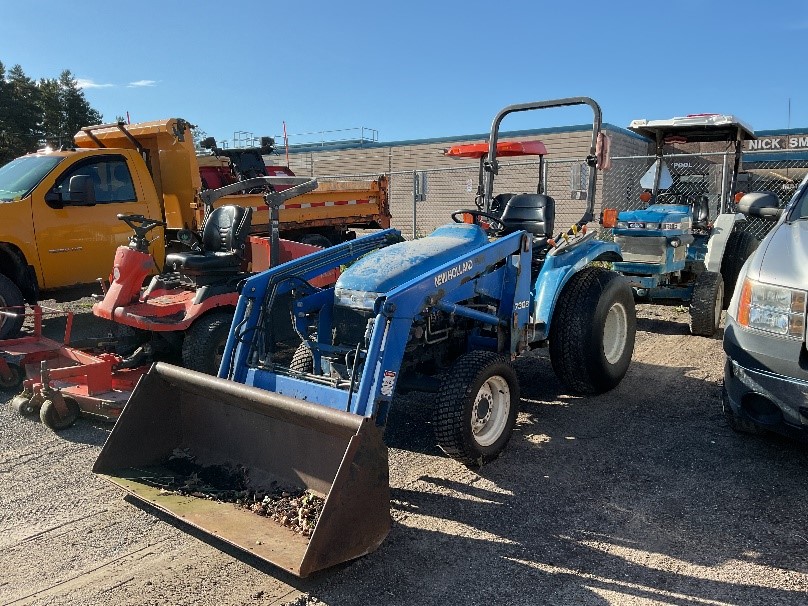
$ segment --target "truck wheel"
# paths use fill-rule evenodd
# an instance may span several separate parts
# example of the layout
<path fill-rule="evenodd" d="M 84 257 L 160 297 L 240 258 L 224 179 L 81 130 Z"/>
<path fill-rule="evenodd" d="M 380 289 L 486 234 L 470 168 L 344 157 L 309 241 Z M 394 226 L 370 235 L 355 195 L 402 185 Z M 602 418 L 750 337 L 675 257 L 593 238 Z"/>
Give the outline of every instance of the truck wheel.
<path fill-rule="evenodd" d="M 307 234 L 301 237 L 301 243 L 307 244 L 324 248 L 328 248 L 334 245 L 325 235 L 314 233 L 316 234 Z"/>
<path fill-rule="evenodd" d="M 221 363 L 232 320 L 232 314 L 224 312 L 214 312 L 200 318 L 189 329 L 182 344 L 182 356 L 183 364 L 186 368 L 212 375 L 217 375 Z"/>
<path fill-rule="evenodd" d="M 519 386 L 515 371 L 503 356 L 490 351 L 475 351 L 463 355 L 454 363 L 438 391 L 437 402 L 433 417 L 435 436 L 439 447 L 449 456 L 459 460 L 467 465 L 477 467 L 496 458 L 506 446 L 514 427 L 519 405 Z"/>
<path fill-rule="evenodd" d="M 47 398 L 42 404 L 39 412 L 41 422 L 49 428 L 55 431 L 65 429 L 73 425 L 79 416 L 80 410 L 78 403 L 71 398 L 64 397 L 64 402 L 68 410 L 66 416 L 62 417 L 59 413 L 53 401 Z"/>
<path fill-rule="evenodd" d="M 705 271 L 696 278 L 690 306 L 690 330 L 693 335 L 709 337 L 713 336 L 718 329 L 722 311 L 724 296 L 724 285 L 721 273 Z"/>
<path fill-rule="evenodd" d="M 739 274 L 746 260 L 757 248 L 760 241 L 747 231 L 736 230 L 730 233 L 722 258 L 721 270 L 724 286 L 724 291 L 722 307 L 727 310 L 733 294 Z"/>
<path fill-rule="evenodd" d="M 0 340 L 14 338 L 18 336 L 22 327 L 24 319 L 22 315 L 25 303 L 24 298 L 19 288 L 5 274 L 0 274 L 0 307 L 17 307 L 20 313 L 17 317 L 5 316 L 0 316 Z"/>
<path fill-rule="evenodd" d="M 307 347 L 306 343 L 301 342 L 294 353 L 289 367 L 291 371 L 303 373 L 309 373 L 313 372 L 313 355 L 311 350 Z"/>
<path fill-rule="evenodd" d="M 636 330 L 636 322 L 634 298 L 630 286 L 618 273 L 598 267 L 586 267 L 570 278 L 559 296 L 552 319 L 549 341 L 551 362 L 556 375 L 570 388 L 578 393 L 591 394 L 603 393 L 617 386 L 627 372 L 633 352 Z"/>

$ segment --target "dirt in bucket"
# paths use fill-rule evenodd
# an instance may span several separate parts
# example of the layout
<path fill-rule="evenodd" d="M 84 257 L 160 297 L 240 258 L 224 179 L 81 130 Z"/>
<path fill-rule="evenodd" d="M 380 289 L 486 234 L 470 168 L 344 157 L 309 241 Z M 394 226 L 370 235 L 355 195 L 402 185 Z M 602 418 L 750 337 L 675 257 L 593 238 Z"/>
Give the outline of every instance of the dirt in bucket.
<path fill-rule="evenodd" d="M 323 507 L 324 499 L 298 487 L 285 486 L 273 481 L 270 486 L 255 490 L 250 484 L 246 469 L 233 466 L 215 465 L 200 465 L 187 450 L 175 449 L 164 465 L 173 475 L 165 479 L 165 483 L 160 486 L 164 494 L 173 493 L 229 503 L 249 510 L 258 515 L 266 517 L 303 536 L 311 536 Z"/>

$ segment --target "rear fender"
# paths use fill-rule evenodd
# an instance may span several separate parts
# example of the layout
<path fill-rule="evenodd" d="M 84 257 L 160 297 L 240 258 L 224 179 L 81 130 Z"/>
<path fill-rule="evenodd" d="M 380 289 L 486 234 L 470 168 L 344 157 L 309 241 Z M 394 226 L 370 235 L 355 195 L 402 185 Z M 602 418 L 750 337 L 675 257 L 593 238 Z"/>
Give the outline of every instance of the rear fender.
<path fill-rule="evenodd" d="M 590 239 L 572 247 L 561 249 L 557 254 L 548 254 L 544 264 L 534 284 L 534 297 L 531 312 L 531 322 L 537 325 L 538 332 L 534 337 L 535 341 L 546 339 L 549 334 L 551 320 L 557 300 L 564 286 L 573 275 L 594 261 L 621 261 L 620 248 L 616 243 Z"/>
<path fill-rule="evenodd" d="M 746 216 L 741 213 L 723 213 L 718 216 L 715 221 L 711 230 L 709 240 L 707 244 L 707 252 L 705 258 L 705 265 L 707 270 L 718 273 L 721 269 L 721 265 L 725 248 L 730 235 L 737 221 L 746 221 Z"/>

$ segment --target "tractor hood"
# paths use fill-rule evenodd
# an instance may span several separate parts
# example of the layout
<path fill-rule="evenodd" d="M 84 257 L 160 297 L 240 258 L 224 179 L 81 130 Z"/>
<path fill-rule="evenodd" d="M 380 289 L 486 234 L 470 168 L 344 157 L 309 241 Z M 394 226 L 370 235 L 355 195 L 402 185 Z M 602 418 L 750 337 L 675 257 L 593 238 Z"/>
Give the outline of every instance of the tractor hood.
<path fill-rule="evenodd" d="M 441 226 L 428 237 L 396 244 L 382 249 L 360 259 L 342 273 L 335 286 L 335 293 L 337 304 L 351 307 L 372 308 L 376 297 L 388 292 L 401 285 L 488 243 L 488 239 L 484 231 L 477 225 L 463 224 Z"/>
<path fill-rule="evenodd" d="M 808 219 L 801 219 L 790 223 L 784 222 L 780 224 L 769 234 L 753 257 L 747 275 L 755 280 L 776 285 L 804 290 L 808 287 Z"/>
<path fill-rule="evenodd" d="M 645 209 L 619 212 L 618 221 L 625 222 L 658 223 L 679 223 L 690 215 L 690 207 L 686 205 L 660 204 L 654 204 L 649 206 Z"/>

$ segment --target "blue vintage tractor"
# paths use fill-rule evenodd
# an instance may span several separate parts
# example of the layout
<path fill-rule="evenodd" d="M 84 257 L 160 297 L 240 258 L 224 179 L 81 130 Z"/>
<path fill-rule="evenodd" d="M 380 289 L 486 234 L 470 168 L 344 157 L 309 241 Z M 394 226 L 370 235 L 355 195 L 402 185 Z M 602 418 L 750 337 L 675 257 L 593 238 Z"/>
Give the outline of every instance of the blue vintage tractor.
<path fill-rule="evenodd" d="M 691 334 L 711 337 L 718 329 L 722 310 L 728 306 L 741 267 L 759 243 L 753 235 L 743 230 L 744 214 L 733 211 L 734 201 L 731 197 L 737 187 L 743 140 L 756 138 L 754 133 L 738 119 L 726 115 L 698 115 L 666 120 L 634 120 L 628 128 L 656 141 L 656 160 L 640 181 L 644 191 L 641 198 L 650 204 L 645 208 L 618 212 L 613 232 L 624 259 L 612 266 L 629 280 L 638 299 L 663 304 L 689 304 Z M 665 155 L 664 145 L 672 142 L 685 143 L 726 142 L 734 146 L 734 162 L 721 178 L 714 178 L 704 166 L 693 170 L 690 163 Z"/>
<path fill-rule="evenodd" d="M 143 376 L 93 468 L 141 499 L 301 576 L 368 552 L 381 543 L 390 525 L 387 451 L 381 437 L 397 392 L 417 390 L 434 394 L 434 436 L 444 453 L 474 467 L 498 457 L 512 434 L 520 404 L 519 381 L 510 361 L 529 349 L 549 345 L 552 367 L 574 393 L 597 394 L 616 387 L 629 367 L 635 339 L 634 300 L 626 279 L 594 262 L 621 260 L 617 245 L 597 240 L 585 226 L 591 221 L 596 181 L 596 144 L 601 124 L 600 107 L 588 97 L 506 106 L 493 121 L 483 179 L 484 209 L 456 211 L 453 222 L 420 239 L 402 242 L 397 230 L 383 231 L 294 260 L 248 279 L 243 286 L 218 378 L 160 363 Z M 500 122 L 511 112 L 583 104 L 594 111 L 587 211 L 570 230 L 554 235 L 554 200 L 546 194 L 520 193 L 509 197 L 501 216 L 490 215 Z M 234 466 L 256 486 L 276 483 L 297 485 L 326 500 L 310 540 L 303 540 L 252 515 L 199 499 L 165 498 L 156 487 L 167 458 L 178 451 L 200 463 Z M 343 265 L 347 267 L 333 286 L 319 289 L 310 280 Z"/>

